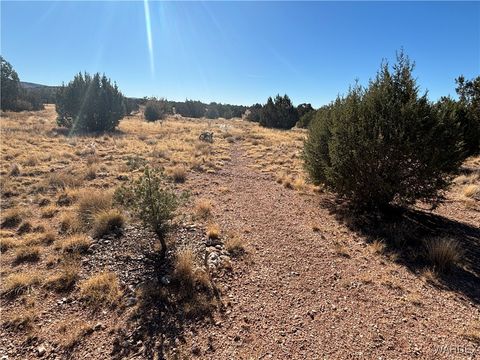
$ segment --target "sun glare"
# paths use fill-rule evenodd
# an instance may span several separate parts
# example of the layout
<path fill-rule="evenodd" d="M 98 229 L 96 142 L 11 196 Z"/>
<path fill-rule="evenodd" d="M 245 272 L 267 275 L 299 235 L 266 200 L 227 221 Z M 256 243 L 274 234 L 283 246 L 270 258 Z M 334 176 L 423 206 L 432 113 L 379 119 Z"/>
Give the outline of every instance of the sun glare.
<path fill-rule="evenodd" d="M 148 48 L 149 52 L 150 68 L 152 76 L 154 75 L 154 65 L 153 44 L 152 38 L 151 23 L 149 3 L 149 1 L 148 0 L 144 0 L 145 23 L 146 27 L 147 39 Z"/>

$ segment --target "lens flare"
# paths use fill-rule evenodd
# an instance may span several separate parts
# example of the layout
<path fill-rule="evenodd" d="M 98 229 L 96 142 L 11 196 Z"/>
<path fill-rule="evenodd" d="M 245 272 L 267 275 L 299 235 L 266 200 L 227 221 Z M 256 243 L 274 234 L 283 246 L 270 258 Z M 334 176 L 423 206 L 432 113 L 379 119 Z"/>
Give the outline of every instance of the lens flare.
<path fill-rule="evenodd" d="M 154 64 L 153 43 L 152 38 L 151 23 L 149 3 L 149 1 L 148 0 L 144 0 L 144 5 L 145 21 L 147 37 L 148 51 L 149 49 L 150 66 L 151 74 L 154 75 Z"/>

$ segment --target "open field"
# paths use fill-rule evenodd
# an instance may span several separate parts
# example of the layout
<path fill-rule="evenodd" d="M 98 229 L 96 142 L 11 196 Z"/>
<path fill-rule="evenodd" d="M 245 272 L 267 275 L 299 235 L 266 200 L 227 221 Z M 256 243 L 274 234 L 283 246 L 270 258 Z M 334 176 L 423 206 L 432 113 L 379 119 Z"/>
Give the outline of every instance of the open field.
<path fill-rule="evenodd" d="M 331 194 L 308 183 L 303 172 L 301 154 L 305 130 L 269 130 L 242 120 L 196 120 L 171 117 L 160 123 L 146 123 L 140 114 L 123 119 L 116 133 L 93 137 L 71 137 L 55 124 L 55 107 L 49 104 L 44 111 L 1 114 L 1 301 L 0 356 L 8 355 L 8 359 L 46 358 L 51 359 L 161 358 L 272 359 L 375 358 L 469 358 L 480 351 L 480 158 L 468 158 L 447 194 L 445 203 L 433 210 L 421 204 L 398 215 L 398 219 L 357 217 Z M 152 255 L 159 247 L 152 233 L 112 200 L 114 189 L 138 177 L 145 165 L 165 170 L 164 184 L 189 195 L 178 211 L 169 240 L 168 261 L 155 271 Z M 425 245 L 432 239 L 450 239 L 459 258 L 453 269 L 441 275 L 424 259 Z M 211 144 L 197 140 L 201 131 L 213 131 L 215 141 Z"/>

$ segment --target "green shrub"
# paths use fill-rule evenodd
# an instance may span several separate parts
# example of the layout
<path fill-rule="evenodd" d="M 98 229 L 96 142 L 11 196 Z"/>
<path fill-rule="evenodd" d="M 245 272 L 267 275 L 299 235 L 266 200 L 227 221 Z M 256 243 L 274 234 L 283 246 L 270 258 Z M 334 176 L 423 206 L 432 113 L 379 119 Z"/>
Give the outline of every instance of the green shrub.
<path fill-rule="evenodd" d="M 284 129 L 289 129 L 293 127 L 297 123 L 298 119 L 298 113 L 296 109 L 292 104 L 291 101 L 287 95 L 282 96 L 278 95 L 273 99 L 268 97 L 267 103 L 263 106 L 260 117 L 260 124 L 265 127 Z"/>
<path fill-rule="evenodd" d="M 463 133 L 465 145 L 465 150 L 468 155 L 480 154 L 480 75 L 471 80 L 467 80 L 462 76 L 458 77 L 456 80 L 457 86 L 456 91 L 459 97 L 458 103 L 456 102 Z"/>
<path fill-rule="evenodd" d="M 297 124 L 297 127 L 302 128 L 308 128 L 310 124 L 311 124 L 315 117 L 317 112 L 314 110 L 311 111 L 306 113 L 301 116 Z"/>
<path fill-rule="evenodd" d="M 68 85 L 60 87 L 57 92 L 56 110 L 58 114 L 57 122 L 59 126 L 62 126 L 70 129 L 74 132 L 97 132 L 110 131 L 114 130 L 125 113 L 124 97 L 118 89 L 117 85 L 112 83 L 105 75 L 101 76 L 98 72 L 93 77 L 86 73 L 84 74 L 79 73 Z"/>
<path fill-rule="evenodd" d="M 248 108 L 246 112 L 245 113 L 245 118 L 249 121 L 256 122 L 260 122 L 261 115 L 262 109 L 262 105 L 258 103 L 257 103 Z"/>
<path fill-rule="evenodd" d="M 20 81 L 18 75 L 10 63 L 0 56 L 1 68 L 1 108 L 3 110 L 16 110 L 16 103 L 19 97 L 20 90 Z"/>
<path fill-rule="evenodd" d="M 146 167 L 142 176 L 128 186 L 119 188 L 115 193 L 115 200 L 119 203 L 133 210 L 133 211 L 143 223 L 154 231 L 161 243 L 161 252 L 160 257 L 164 259 L 166 252 L 166 243 L 165 238 L 169 228 L 169 222 L 173 217 L 178 204 L 178 197 L 172 192 L 163 188 L 161 181 L 162 177 L 161 173 L 153 169 Z"/>
<path fill-rule="evenodd" d="M 384 207 L 392 203 L 401 204 L 409 204 L 418 199 L 434 202 L 441 199 L 441 192 L 448 184 L 449 174 L 457 169 L 463 157 L 461 129 L 455 116 L 447 116 L 432 105 L 427 99 L 426 94 L 420 96 L 417 84 L 412 75 L 413 66 L 406 55 L 401 52 L 397 57 L 397 63 L 390 69 L 387 63 L 382 64 L 381 69 L 365 89 L 357 85 L 351 88 L 345 97 L 339 97 L 331 104 L 321 109 L 310 129 L 304 148 L 305 167 L 314 183 L 322 183 L 342 196 L 362 207 Z"/>
<path fill-rule="evenodd" d="M 167 102 L 163 100 L 151 99 L 147 101 L 146 106 L 144 112 L 144 116 L 147 121 L 153 121 L 160 120 L 164 118 L 168 112 L 168 106 Z"/>

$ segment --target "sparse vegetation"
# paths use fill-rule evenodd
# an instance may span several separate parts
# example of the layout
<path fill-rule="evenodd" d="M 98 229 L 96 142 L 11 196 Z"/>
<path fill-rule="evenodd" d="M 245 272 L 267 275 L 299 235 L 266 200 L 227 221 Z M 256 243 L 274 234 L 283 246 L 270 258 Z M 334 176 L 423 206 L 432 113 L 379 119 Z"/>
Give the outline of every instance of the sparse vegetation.
<path fill-rule="evenodd" d="M 23 212 L 19 209 L 17 208 L 13 208 L 6 211 L 2 214 L 3 219 L 1 225 L 2 228 L 14 228 L 18 226 L 22 221 L 23 216 Z"/>
<path fill-rule="evenodd" d="M 244 243 L 243 239 L 240 236 L 236 235 L 230 235 L 225 241 L 225 248 L 231 256 L 239 256 L 243 254 L 245 252 Z"/>
<path fill-rule="evenodd" d="M 91 244 L 92 244 L 92 240 L 85 235 L 82 234 L 70 235 L 59 243 L 59 247 L 63 252 L 70 253 L 76 253 L 81 254 L 86 252 Z"/>
<path fill-rule="evenodd" d="M 30 290 L 34 286 L 39 284 L 40 280 L 38 276 L 32 273 L 26 273 L 22 272 L 20 273 L 15 273 L 10 275 L 3 280 L 3 293 L 9 296 L 17 296 L 26 292 Z"/>
<path fill-rule="evenodd" d="M 110 209 L 112 205 L 112 193 L 107 191 L 103 191 L 92 189 L 88 190 L 84 190 L 79 196 L 77 206 L 77 213 L 80 220 L 85 224 L 92 224 L 93 221 L 96 214 Z"/>
<path fill-rule="evenodd" d="M 455 265 L 458 265 L 461 260 L 462 256 L 462 252 L 458 242 L 450 238 L 443 237 L 441 238 L 433 238 L 426 240 L 425 245 L 425 256 L 427 260 L 432 265 L 434 270 L 441 273 L 451 270 Z"/>
<path fill-rule="evenodd" d="M 220 228 L 218 224 L 210 223 L 212 224 L 207 225 L 206 234 L 208 239 L 210 239 L 214 240 L 219 238 L 220 236 Z"/>
<path fill-rule="evenodd" d="M 185 168 L 181 166 L 177 166 L 173 168 L 170 171 L 172 178 L 176 183 L 181 183 L 185 182 L 187 176 L 187 172 Z"/>
<path fill-rule="evenodd" d="M 142 176 L 128 187 L 123 187 L 118 189 L 115 196 L 117 202 L 127 207 L 132 209 L 143 223 L 148 226 L 154 231 L 161 243 L 160 258 L 164 258 L 166 253 L 167 247 L 165 237 L 170 227 L 169 221 L 173 219 L 174 213 L 178 205 L 178 198 L 172 191 L 166 190 L 162 184 L 162 180 L 161 173 L 153 169 L 146 167 Z"/>
<path fill-rule="evenodd" d="M 86 300 L 90 304 L 96 306 L 116 304 L 119 300 L 121 295 L 120 287 L 116 275 L 110 272 L 105 272 L 93 276 L 83 282 L 79 285 L 82 298 Z"/>
<path fill-rule="evenodd" d="M 206 219 L 210 217 L 212 213 L 212 207 L 213 209 L 212 203 L 210 200 L 204 199 L 200 199 L 196 202 L 195 207 L 195 212 L 198 217 L 202 219 Z"/>
<path fill-rule="evenodd" d="M 93 221 L 93 233 L 95 237 L 101 237 L 110 233 L 120 230 L 124 226 L 125 220 L 124 216 L 120 210 L 116 209 L 112 209 L 108 210 L 105 210 L 95 213 Z"/>
<path fill-rule="evenodd" d="M 15 263 L 20 264 L 18 263 L 29 262 L 35 262 L 39 260 L 41 251 L 39 247 L 35 246 L 21 246 L 16 250 L 15 255 Z"/>
<path fill-rule="evenodd" d="M 47 288 L 52 289 L 58 292 L 63 292 L 71 290 L 74 286 L 79 277 L 78 271 L 77 264 L 64 264 L 56 273 L 52 275 L 47 278 L 45 284 Z"/>

